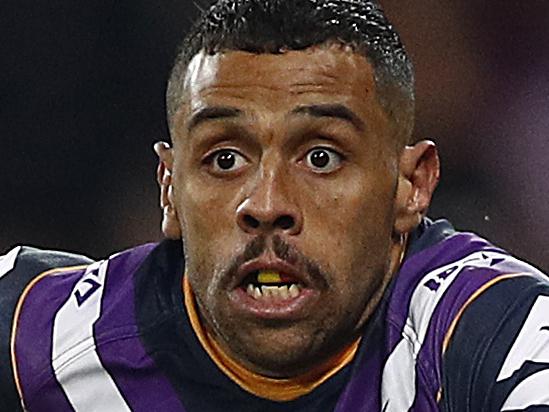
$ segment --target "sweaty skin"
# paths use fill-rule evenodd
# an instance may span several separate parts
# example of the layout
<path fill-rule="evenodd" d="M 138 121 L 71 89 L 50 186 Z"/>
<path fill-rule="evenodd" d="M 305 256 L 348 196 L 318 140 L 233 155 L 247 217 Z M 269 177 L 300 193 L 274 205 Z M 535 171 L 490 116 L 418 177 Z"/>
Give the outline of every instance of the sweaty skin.
<path fill-rule="evenodd" d="M 354 341 L 378 303 L 387 284 L 398 265 L 403 249 L 402 238 L 418 224 L 429 203 L 438 175 L 438 163 L 434 146 L 427 141 L 403 149 L 394 143 L 394 126 L 378 102 L 372 66 L 364 57 L 343 46 L 325 45 L 275 55 L 228 51 L 213 55 L 197 54 L 188 67 L 181 106 L 172 120 L 173 149 L 166 145 L 157 145 L 161 163 L 160 176 L 162 204 L 172 212 L 165 214 L 164 231 L 169 235 L 182 233 L 188 276 L 204 323 L 213 337 L 233 359 L 255 372 L 274 377 L 296 376 L 342 350 Z M 240 265 L 255 257 L 262 264 L 281 261 L 281 256 L 291 257 L 291 268 L 297 271 L 306 291 L 298 301 L 256 304 L 241 288 Z"/>

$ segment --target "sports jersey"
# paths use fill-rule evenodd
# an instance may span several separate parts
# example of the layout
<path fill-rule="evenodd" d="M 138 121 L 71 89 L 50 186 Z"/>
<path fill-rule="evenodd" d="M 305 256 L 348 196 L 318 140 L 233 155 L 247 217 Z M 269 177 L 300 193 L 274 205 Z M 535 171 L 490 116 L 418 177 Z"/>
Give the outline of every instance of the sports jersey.
<path fill-rule="evenodd" d="M 185 265 L 180 241 L 165 240 L 157 244 L 144 245 L 95 261 L 82 256 L 23 247 L 14 248 L 0 260 L 0 411 L 164 411 L 168 412 L 249 411 L 385 411 L 527 411 L 549 410 L 549 280 L 543 273 L 472 233 L 456 232 L 447 221 L 424 221 L 412 236 L 405 259 L 366 326 L 352 360 L 330 378 L 301 397 L 284 402 L 267 399 L 241 387 L 217 366 L 197 337 L 182 288 Z"/>

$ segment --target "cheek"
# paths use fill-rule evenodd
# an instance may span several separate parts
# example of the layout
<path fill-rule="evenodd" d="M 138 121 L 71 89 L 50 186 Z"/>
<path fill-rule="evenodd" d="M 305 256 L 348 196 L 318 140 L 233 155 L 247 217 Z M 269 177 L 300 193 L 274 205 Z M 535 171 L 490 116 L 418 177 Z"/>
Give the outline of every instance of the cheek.
<path fill-rule="evenodd" d="M 175 182 L 177 203 L 176 208 L 181 221 L 182 226 L 185 231 L 184 236 L 212 239 L 213 235 L 222 233 L 229 225 L 233 224 L 234 216 L 232 212 L 234 208 L 225 188 L 216 186 L 207 186 L 198 176 L 194 176 L 197 172 L 193 174 L 188 173 L 183 177 L 178 176 Z"/>
<path fill-rule="evenodd" d="M 307 193 L 303 203 L 312 205 L 308 210 L 311 220 L 316 221 L 330 232 L 343 232 L 350 234 L 357 231 L 362 234 L 375 233 L 381 228 L 387 226 L 391 220 L 394 200 L 394 180 L 390 173 L 361 173 L 347 174 L 340 179 L 307 188 L 300 192 Z"/>
<path fill-rule="evenodd" d="M 337 182 L 309 197 L 313 206 L 305 216 L 307 242 L 315 253 L 333 273 L 341 287 L 346 287 L 354 284 L 352 279 L 362 278 L 383 270 L 386 266 L 392 234 L 393 220 L 393 183 L 390 177 L 383 179 L 369 179 L 366 175 L 360 178 L 348 179 L 343 182 Z"/>
<path fill-rule="evenodd" d="M 235 223 L 234 208 L 219 190 L 206 188 L 191 178 L 179 179 L 174 181 L 177 213 L 181 224 L 187 263 L 187 269 L 191 272 L 205 274 L 202 279 L 197 281 L 204 284 L 208 283 L 214 275 L 216 267 L 222 266 L 231 256 L 231 243 L 234 247 L 234 241 L 231 237 L 234 232 L 233 227 Z M 196 282 L 193 282 L 193 287 L 197 287 Z M 176 185 L 180 182 L 184 184 Z"/>

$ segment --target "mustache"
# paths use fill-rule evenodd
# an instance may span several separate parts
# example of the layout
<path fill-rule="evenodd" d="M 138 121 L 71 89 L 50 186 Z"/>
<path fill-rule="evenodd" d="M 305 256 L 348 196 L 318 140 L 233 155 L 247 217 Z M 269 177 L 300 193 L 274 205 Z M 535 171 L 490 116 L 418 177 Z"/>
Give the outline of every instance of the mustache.
<path fill-rule="evenodd" d="M 322 287 L 328 288 L 328 281 L 331 277 L 330 273 L 322 268 L 318 262 L 308 257 L 300 251 L 294 246 L 285 241 L 281 236 L 277 235 L 272 237 L 271 248 L 277 258 L 284 261 L 289 264 L 298 268 L 304 268 L 308 273 L 312 280 Z M 267 251 L 269 247 L 269 243 L 266 236 L 260 235 L 248 243 L 242 252 L 232 259 L 227 270 L 227 274 L 234 274 L 241 265 L 259 257 Z"/>

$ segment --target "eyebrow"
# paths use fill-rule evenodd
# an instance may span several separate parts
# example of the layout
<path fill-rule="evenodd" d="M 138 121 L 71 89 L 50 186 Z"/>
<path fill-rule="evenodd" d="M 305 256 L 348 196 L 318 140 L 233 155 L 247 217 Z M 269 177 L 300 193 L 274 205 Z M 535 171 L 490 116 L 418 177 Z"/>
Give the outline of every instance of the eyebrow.
<path fill-rule="evenodd" d="M 292 114 L 304 114 L 319 118 L 328 117 L 337 118 L 351 123 L 357 130 L 362 131 L 365 129 L 365 123 L 361 120 L 359 116 L 346 106 L 341 104 L 321 104 L 317 105 L 310 105 L 300 106 L 292 110 Z"/>
<path fill-rule="evenodd" d="M 365 129 L 365 123 L 350 109 L 344 105 L 340 104 L 316 104 L 314 105 L 306 105 L 300 106 L 292 110 L 291 114 L 304 114 L 319 118 L 326 117 L 337 118 L 351 123 L 357 130 L 362 131 Z M 241 116 L 243 112 L 239 109 L 228 106 L 209 106 L 201 109 L 192 115 L 187 127 L 188 132 L 205 122 L 215 120 L 226 118 L 232 118 Z"/>
<path fill-rule="evenodd" d="M 213 120 L 236 117 L 240 116 L 242 113 L 242 111 L 238 109 L 233 107 L 221 106 L 212 106 L 203 108 L 196 112 L 191 118 L 188 124 L 187 129 L 188 132 L 202 123 Z"/>

